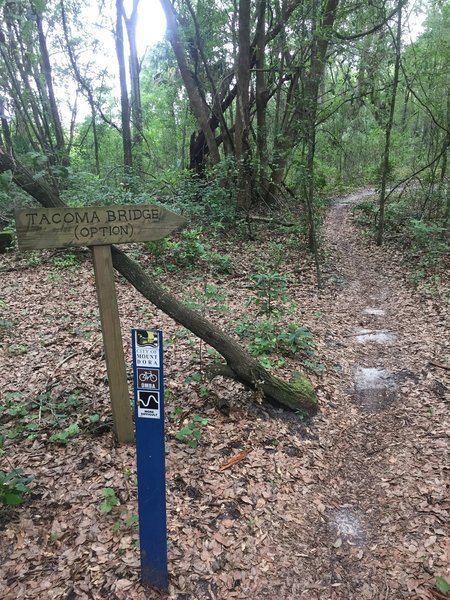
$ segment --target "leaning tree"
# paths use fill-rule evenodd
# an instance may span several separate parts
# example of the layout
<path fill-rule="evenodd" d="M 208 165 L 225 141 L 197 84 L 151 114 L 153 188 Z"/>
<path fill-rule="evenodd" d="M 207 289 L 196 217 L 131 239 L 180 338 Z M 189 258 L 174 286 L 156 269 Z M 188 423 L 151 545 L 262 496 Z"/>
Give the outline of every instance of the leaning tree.
<path fill-rule="evenodd" d="M 211 376 L 221 375 L 232 378 L 255 390 L 259 391 L 269 400 L 294 410 L 306 410 L 312 412 L 317 408 L 317 396 L 311 383 L 302 373 L 297 373 L 290 382 L 283 381 L 267 371 L 230 336 L 196 312 L 188 308 L 172 294 L 167 291 L 152 278 L 148 276 L 142 267 L 117 247 L 112 246 L 113 264 L 116 270 L 137 289 L 140 293 L 157 307 L 180 324 L 184 326 L 219 352 L 225 361 L 211 371 Z M 49 208 L 66 207 L 60 197 L 58 191 L 43 178 L 35 179 L 31 172 L 9 155 L 0 151 L 0 174 L 10 170 L 13 183 L 29 194 L 43 206 Z"/>

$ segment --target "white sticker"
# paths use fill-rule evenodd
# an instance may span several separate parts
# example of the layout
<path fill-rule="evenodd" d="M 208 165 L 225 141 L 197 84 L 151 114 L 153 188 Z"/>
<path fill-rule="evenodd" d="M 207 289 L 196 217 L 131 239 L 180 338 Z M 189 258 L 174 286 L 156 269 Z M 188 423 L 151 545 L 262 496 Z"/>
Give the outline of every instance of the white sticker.
<path fill-rule="evenodd" d="M 157 332 L 144 330 L 137 330 L 135 334 L 136 338 L 135 354 L 136 366 L 141 367 L 160 367 L 160 357 L 159 336 Z"/>
<path fill-rule="evenodd" d="M 160 419 L 160 391 L 148 391 L 138 390 L 138 408 L 137 406 L 138 417 L 145 418 Z"/>

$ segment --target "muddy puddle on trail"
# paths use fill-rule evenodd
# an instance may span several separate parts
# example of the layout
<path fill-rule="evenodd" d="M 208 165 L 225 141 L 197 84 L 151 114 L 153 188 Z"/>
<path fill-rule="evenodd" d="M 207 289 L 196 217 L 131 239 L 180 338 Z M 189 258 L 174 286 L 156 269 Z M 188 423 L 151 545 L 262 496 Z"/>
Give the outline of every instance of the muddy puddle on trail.
<path fill-rule="evenodd" d="M 360 511 L 349 505 L 345 505 L 330 516 L 329 525 L 330 533 L 338 537 L 333 547 L 339 547 L 342 541 L 347 541 L 350 545 L 363 546 L 367 543 L 367 529 L 364 523 L 364 519 Z"/>
<path fill-rule="evenodd" d="M 336 198 L 333 202 L 332 206 L 337 207 L 344 207 L 349 205 L 356 204 L 367 198 L 372 196 L 376 193 L 374 189 L 369 189 L 361 191 L 352 193 L 348 195 Z"/>
<path fill-rule="evenodd" d="M 384 345 L 385 344 L 387 345 L 396 341 L 398 337 L 393 333 L 389 331 L 381 330 L 376 330 L 358 329 L 355 338 L 356 342 L 362 344 L 375 343 Z"/>
<path fill-rule="evenodd" d="M 363 314 L 364 313 L 371 316 L 385 316 L 385 311 L 384 309 L 370 308 L 366 308 L 363 310 Z"/>
<path fill-rule="evenodd" d="M 386 409 L 397 399 L 397 385 L 391 372 L 385 369 L 377 368 L 369 368 L 357 367 L 354 372 L 354 400 L 364 412 L 378 412 Z"/>

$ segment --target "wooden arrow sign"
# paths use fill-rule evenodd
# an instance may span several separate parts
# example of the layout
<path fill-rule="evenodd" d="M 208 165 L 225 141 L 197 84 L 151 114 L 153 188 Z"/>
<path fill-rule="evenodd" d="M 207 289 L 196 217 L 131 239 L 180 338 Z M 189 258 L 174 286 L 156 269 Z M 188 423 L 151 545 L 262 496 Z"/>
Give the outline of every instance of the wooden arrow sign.
<path fill-rule="evenodd" d="M 26 250 L 80 246 L 91 246 L 92 250 L 97 293 L 102 330 L 115 433 L 119 442 L 125 443 L 133 441 L 134 435 L 120 324 L 114 280 L 111 252 L 111 244 L 139 242 L 162 239 L 186 223 L 186 219 L 161 207 L 153 205 L 115 205 L 107 207 L 51 208 L 30 208 L 17 210 L 15 214 L 18 245 L 20 250 Z"/>
<path fill-rule="evenodd" d="M 156 240 L 164 238 L 177 228 L 185 224 L 186 220 L 182 217 L 161 207 L 153 205 L 115 205 L 107 207 L 55 208 L 32 208 L 17 210 L 15 214 L 18 244 L 20 250 L 85 246 L 106 245 Z"/>

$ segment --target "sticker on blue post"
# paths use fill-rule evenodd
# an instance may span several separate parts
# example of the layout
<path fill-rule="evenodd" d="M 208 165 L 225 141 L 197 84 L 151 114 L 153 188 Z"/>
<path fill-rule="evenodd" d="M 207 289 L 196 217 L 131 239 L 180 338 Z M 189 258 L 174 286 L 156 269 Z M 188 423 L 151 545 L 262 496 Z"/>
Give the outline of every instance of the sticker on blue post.
<path fill-rule="evenodd" d="M 164 428 L 164 383 L 163 360 L 163 339 L 161 330 L 132 329 L 134 389 L 136 432 L 136 449 L 141 565 L 141 578 L 143 585 L 149 585 L 164 590 L 168 589 L 166 506 Z"/>

